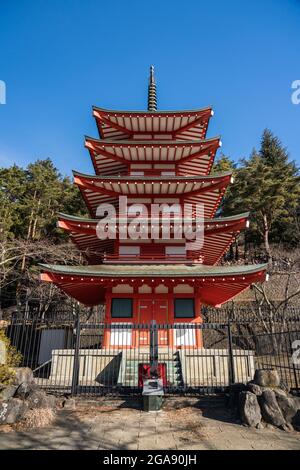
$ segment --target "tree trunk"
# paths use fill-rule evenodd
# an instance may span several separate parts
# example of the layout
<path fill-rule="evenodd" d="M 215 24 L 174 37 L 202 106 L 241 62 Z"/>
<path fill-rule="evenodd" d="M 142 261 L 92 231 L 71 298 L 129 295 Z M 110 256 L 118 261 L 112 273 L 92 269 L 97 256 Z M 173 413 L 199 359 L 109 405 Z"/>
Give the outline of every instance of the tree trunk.
<path fill-rule="evenodd" d="M 264 237 L 264 241 L 265 249 L 268 259 L 269 262 L 272 263 L 272 256 L 270 247 L 269 242 L 269 226 L 266 214 L 263 214 L 263 221 Z"/>
<path fill-rule="evenodd" d="M 36 213 L 35 218 L 33 224 L 32 234 L 31 238 L 34 240 L 36 238 L 36 234 L 38 221 L 38 215 L 41 202 L 41 199 L 39 199 L 37 205 Z"/>
<path fill-rule="evenodd" d="M 231 243 L 229 251 L 229 257 L 230 261 L 233 261 L 234 259 L 234 254 L 233 243 Z"/>
<path fill-rule="evenodd" d="M 34 191 L 32 207 L 30 216 L 28 229 L 23 258 L 22 259 L 21 268 L 21 272 L 24 272 L 26 264 L 27 244 L 28 241 L 30 240 L 32 232 L 32 228 L 34 219 L 35 203 L 36 195 L 37 195 L 37 191 L 36 190 Z"/>
<path fill-rule="evenodd" d="M 239 250 L 237 236 L 235 239 L 235 261 L 239 261 Z"/>

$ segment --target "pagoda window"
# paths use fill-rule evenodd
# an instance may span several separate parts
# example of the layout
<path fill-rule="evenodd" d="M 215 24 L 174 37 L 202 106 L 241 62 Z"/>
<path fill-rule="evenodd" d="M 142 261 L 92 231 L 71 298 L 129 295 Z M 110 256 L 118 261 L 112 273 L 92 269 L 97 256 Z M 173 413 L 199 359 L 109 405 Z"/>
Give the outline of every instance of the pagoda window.
<path fill-rule="evenodd" d="M 194 299 L 192 298 L 177 298 L 175 299 L 174 300 L 174 317 L 177 318 L 194 318 L 195 316 L 195 310 Z"/>
<path fill-rule="evenodd" d="M 114 318 L 132 318 L 133 316 L 133 300 L 130 298 L 113 298 L 111 302 L 111 317 Z"/>

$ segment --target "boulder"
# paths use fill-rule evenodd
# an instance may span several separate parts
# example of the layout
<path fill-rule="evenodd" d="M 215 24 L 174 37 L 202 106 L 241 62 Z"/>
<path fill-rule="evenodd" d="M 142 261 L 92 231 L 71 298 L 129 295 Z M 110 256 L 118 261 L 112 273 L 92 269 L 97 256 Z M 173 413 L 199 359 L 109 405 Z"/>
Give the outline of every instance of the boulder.
<path fill-rule="evenodd" d="M 279 388 L 288 394 L 290 392 L 290 388 L 285 381 L 281 380 L 280 379 Z"/>
<path fill-rule="evenodd" d="M 34 379 L 32 370 L 28 367 L 18 367 L 14 369 L 15 373 L 14 380 L 13 378 L 13 382 L 15 385 L 19 385 L 23 383 L 23 382 L 30 383 L 34 383 Z"/>
<path fill-rule="evenodd" d="M 247 385 L 247 390 L 256 395 L 256 396 L 260 396 L 262 393 L 262 388 L 258 385 L 252 382 L 248 382 Z"/>
<path fill-rule="evenodd" d="M 299 408 L 295 416 L 293 417 L 292 422 L 293 427 L 298 431 L 300 431 L 300 410 Z"/>
<path fill-rule="evenodd" d="M 54 408 L 56 405 L 56 399 L 54 395 L 49 395 L 47 394 L 43 391 L 39 389 L 34 389 L 29 392 L 29 393 L 26 398 L 26 401 L 30 409 L 41 408 Z"/>
<path fill-rule="evenodd" d="M 7 400 L 13 397 L 14 397 L 16 391 L 18 387 L 17 385 L 7 385 L 9 386 L 5 386 L 0 392 L 0 400 L 6 401 Z"/>
<path fill-rule="evenodd" d="M 271 389 L 267 389 L 262 392 L 262 395 L 258 397 L 259 402 L 263 418 L 266 422 L 272 425 L 277 427 L 281 427 L 286 424 L 286 422 L 281 410 L 277 402 L 275 392 Z"/>
<path fill-rule="evenodd" d="M 274 390 L 274 391 L 276 398 L 277 403 L 283 415 L 286 422 L 290 424 L 292 423 L 292 421 L 298 410 L 298 408 L 296 400 L 291 396 L 287 396 L 285 392 L 284 391 L 280 389 L 279 389 Z"/>
<path fill-rule="evenodd" d="M 300 397 L 298 396 L 293 396 L 294 401 L 297 407 L 297 410 L 300 410 Z"/>
<path fill-rule="evenodd" d="M 282 397 L 287 397 L 291 395 L 289 395 L 283 390 L 279 388 L 275 388 L 277 389 L 271 389 L 274 391 L 276 398 L 279 397 L 279 398 Z M 271 390 L 267 388 L 264 388 L 266 389 L 262 389 L 265 390 Z"/>
<path fill-rule="evenodd" d="M 267 387 L 274 388 L 279 387 L 280 383 L 280 378 L 277 370 L 275 369 L 256 369 L 255 372 L 254 379 L 254 383 L 262 387 Z"/>
<path fill-rule="evenodd" d="M 0 404 L 0 424 L 13 424 L 23 419 L 24 415 L 28 408 L 26 402 L 20 399 L 16 398 L 10 398 L 9 400 L 5 401 Z"/>
<path fill-rule="evenodd" d="M 240 415 L 242 422 L 252 427 L 257 427 L 261 421 L 262 417 L 259 404 L 257 398 L 257 396 L 249 391 L 244 391 L 240 393 L 239 401 L 239 405 Z"/>
<path fill-rule="evenodd" d="M 26 399 L 30 393 L 38 389 L 38 386 L 34 383 L 23 382 L 18 386 L 16 391 L 15 396 L 19 398 Z"/>

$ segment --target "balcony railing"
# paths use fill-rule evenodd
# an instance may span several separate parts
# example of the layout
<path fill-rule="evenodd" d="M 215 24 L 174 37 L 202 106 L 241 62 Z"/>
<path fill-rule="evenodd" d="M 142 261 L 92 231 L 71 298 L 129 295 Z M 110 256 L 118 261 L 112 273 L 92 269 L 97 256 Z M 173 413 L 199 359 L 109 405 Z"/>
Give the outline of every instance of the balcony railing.
<path fill-rule="evenodd" d="M 127 264 L 135 264 L 139 263 L 148 264 L 156 264 L 160 263 L 165 264 L 203 264 L 203 257 L 193 257 L 188 255 L 174 254 L 170 255 L 166 254 L 103 254 L 103 263 L 108 263 L 110 264 L 114 263 L 118 264 L 122 263 Z"/>

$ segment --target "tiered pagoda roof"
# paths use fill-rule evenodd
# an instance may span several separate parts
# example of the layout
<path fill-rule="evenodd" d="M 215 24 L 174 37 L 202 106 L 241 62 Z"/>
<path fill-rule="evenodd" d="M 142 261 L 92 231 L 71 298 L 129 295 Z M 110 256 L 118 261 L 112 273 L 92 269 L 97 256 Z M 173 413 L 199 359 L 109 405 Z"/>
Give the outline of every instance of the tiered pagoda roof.
<path fill-rule="evenodd" d="M 153 165 L 158 164 L 162 164 L 161 168 L 166 169 L 171 168 L 166 165 L 175 165 L 175 170 L 178 175 L 209 175 L 217 149 L 222 145 L 219 137 L 203 140 L 187 141 L 176 141 L 176 145 L 172 140 L 145 141 L 129 140 L 121 140 L 117 142 L 113 140 L 103 140 L 86 137 L 85 141 L 85 145 L 88 149 L 97 175 L 106 175 L 127 174 L 131 165 L 135 168 L 143 169 L 144 172 L 154 173 Z"/>
<path fill-rule="evenodd" d="M 135 201 L 149 199 L 148 202 L 158 202 L 157 199 L 161 200 L 179 198 L 182 203 L 204 203 L 204 215 L 208 218 L 214 216 L 227 186 L 231 182 L 232 178 L 231 172 L 209 176 L 175 176 L 171 175 L 141 176 L 133 175 L 118 176 L 88 175 L 80 173 L 74 171 L 74 181 L 78 186 L 89 210 L 94 217 L 100 203 L 109 202 L 114 205 L 118 205 L 119 196 L 126 196 Z"/>
<path fill-rule="evenodd" d="M 111 288 L 122 283 L 140 285 L 148 283 L 153 287 L 162 283 L 170 288 L 177 283 L 185 283 L 193 286 L 200 291 L 202 303 L 210 305 L 219 306 L 247 288 L 251 283 L 264 281 L 266 265 L 228 266 L 212 266 L 196 265 L 192 266 L 180 265 L 173 266 L 165 265 L 142 265 L 137 266 L 119 265 L 72 266 L 42 265 L 45 271 L 42 275 L 42 280 L 53 282 L 61 287 L 68 294 L 87 305 L 96 305 L 104 301 L 105 288 Z"/>
<path fill-rule="evenodd" d="M 211 107 L 196 110 L 184 111 L 119 111 L 93 107 L 93 114 L 96 120 L 99 134 L 102 139 L 124 140 L 138 139 L 137 140 L 149 139 L 154 140 L 166 139 L 173 140 L 193 140 L 205 138 L 210 117 L 214 114 Z"/>
<path fill-rule="evenodd" d="M 147 111 L 117 111 L 93 107 L 93 112 L 99 132 L 100 138 L 85 137 L 85 143 L 95 168 L 95 175 L 87 175 L 74 171 L 74 182 L 78 185 L 91 217 L 83 218 L 59 213 L 58 226 L 70 233 L 71 239 L 85 256 L 88 265 L 79 267 L 43 265 L 42 279 L 56 284 L 68 294 L 90 306 L 103 301 L 105 289 L 122 282 L 139 284 L 143 283 L 151 285 L 161 283 L 172 286 L 179 282 L 192 285 L 199 290 L 203 303 L 216 306 L 224 303 L 249 286 L 253 282 L 264 281 L 266 273 L 266 265 L 230 266 L 216 266 L 238 233 L 247 226 L 248 213 L 225 217 L 215 217 L 226 188 L 232 181 L 232 173 L 210 174 L 216 153 L 221 144 L 220 137 L 206 138 L 207 127 L 213 112 L 211 107 L 188 111 L 158 111 L 153 72 L 151 68 Z M 127 196 L 128 203 L 142 203 L 148 205 L 155 203 L 204 204 L 204 243 L 201 248 L 188 251 L 186 256 L 178 255 L 163 256 L 158 252 L 136 256 L 117 253 L 118 240 L 102 240 L 97 237 L 97 208 L 102 203 L 112 203 L 119 213 L 119 196 Z M 170 239 L 164 242 L 172 244 L 178 243 L 171 229 Z M 117 235 L 123 220 L 118 217 L 116 224 Z M 196 224 L 195 213 L 189 222 L 193 228 Z M 150 225 L 147 217 L 141 222 Z"/>
<path fill-rule="evenodd" d="M 213 219 L 204 219 L 204 244 L 199 252 L 191 252 L 190 259 L 184 260 L 189 264 L 194 263 L 197 258 L 201 258 L 202 262 L 208 265 L 215 265 L 222 257 L 238 233 L 243 229 L 247 227 L 249 212 L 229 217 L 220 217 Z M 114 257 L 109 255 L 114 254 L 114 240 L 102 240 L 98 238 L 96 232 L 98 220 L 72 216 L 60 213 L 57 226 L 69 232 L 72 240 L 90 263 L 94 262 L 99 263 L 107 261 L 113 263 Z M 182 262 L 182 259 L 171 258 L 164 261 L 167 263 Z M 126 258 L 132 263 L 140 263 L 139 258 L 131 259 Z M 150 224 L 151 222 L 147 219 L 141 219 L 141 223 Z M 117 233 L 119 228 L 119 224 L 124 221 L 121 219 L 117 219 Z M 171 230 L 170 244 L 174 240 L 173 235 Z M 153 263 L 154 257 L 149 257 L 148 261 Z M 143 262 L 147 261 L 147 257 L 143 257 Z M 192 222 L 194 229 L 195 221 Z M 126 260 L 125 255 L 122 260 Z M 161 219 L 162 224 L 165 221 Z"/>

